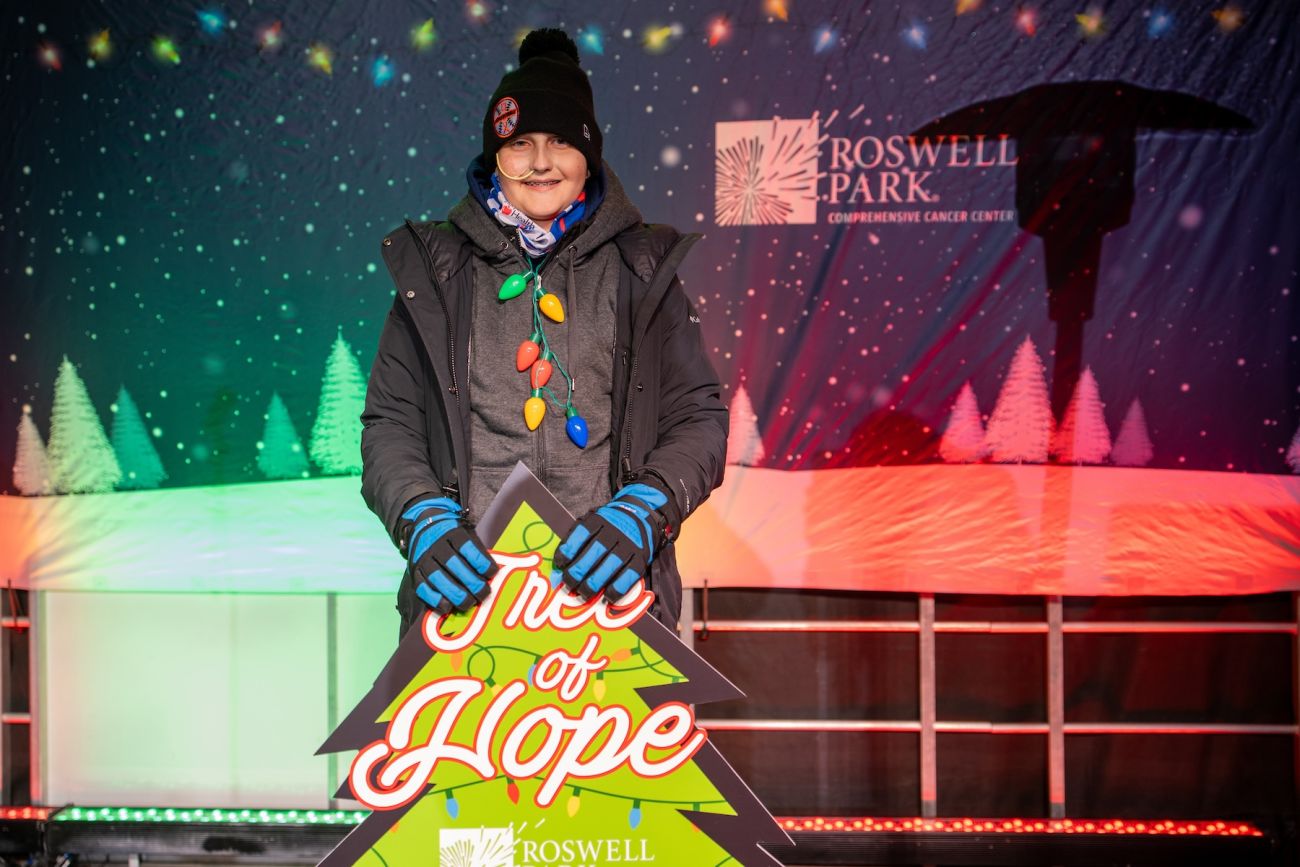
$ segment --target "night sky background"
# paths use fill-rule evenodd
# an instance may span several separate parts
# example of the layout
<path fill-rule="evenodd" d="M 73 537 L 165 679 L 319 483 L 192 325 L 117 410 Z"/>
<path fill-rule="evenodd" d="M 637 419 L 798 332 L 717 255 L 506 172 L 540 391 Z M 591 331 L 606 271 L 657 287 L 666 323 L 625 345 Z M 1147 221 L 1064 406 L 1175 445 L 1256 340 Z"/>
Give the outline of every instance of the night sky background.
<path fill-rule="evenodd" d="M 1244 134 L 1154 132 L 1138 138 L 1132 219 L 1104 239 L 1095 317 L 1087 324 L 1082 360 L 1095 371 L 1113 437 L 1131 400 L 1143 401 L 1159 467 L 1287 473 L 1283 453 L 1300 423 L 1300 310 L 1296 303 L 1300 197 L 1296 6 L 1291 3 L 1037 3 L 961 2 L 525 3 L 100 2 L 16 2 L 0 11 L 4 69 L 0 100 L 9 130 L 0 142 L 0 483 L 6 491 L 24 404 L 47 439 L 54 377 L 64 354 L 78 366 L 107 429 L 117 388 L 125 385 L 147 417 L 172 485 L 250 481 L 270 393 L 281 393 L 305 443 L 312 424 L 327 354 L 340 330 L 367 371 L 393 291 L 379 252 L 384 233 L 404 218 L 440 219 L 462 195 L 489 94 L 512 61 L 521 31 L 559 25 L 577 36 L 605 132 L 605 156 L 647 219 L 706 234 L 681 271 L 729 397 L 743 380 L 757 414 L 768 467 L 793 470 L 931 459 L 957 391 L 969 379 L 987 417 L 1017 345 L 1030 336 L 1050 369 L 1054 324 L 1049 322 L 1041 241 L 1012 223 L 830 224 L 832 211 L 1015 208 L 1014 167 L 938 168 L 925 184 L 942 204 L 819 205 L 816 224 L 719 226 L 715 218 L 715 123 L 819 116 L 822 136 L 904 135 L 960 107 L 1048 82 L 1110 80 L 1189 93 L 1246 116 L 1256 128 Z M 107 29 L 111 53 L 93 62 L 88 40 Z M 432 18 L 433 43 L 417 47 L 411 32 Z"/>

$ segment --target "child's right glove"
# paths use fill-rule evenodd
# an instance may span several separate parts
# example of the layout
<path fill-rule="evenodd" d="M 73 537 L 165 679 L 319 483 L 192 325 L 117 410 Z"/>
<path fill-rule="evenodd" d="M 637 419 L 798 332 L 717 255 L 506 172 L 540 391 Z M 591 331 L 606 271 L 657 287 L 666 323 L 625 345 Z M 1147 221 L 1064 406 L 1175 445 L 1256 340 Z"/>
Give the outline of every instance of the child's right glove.
<path fill-rule="evenodd" d="M 461 522 L 463 511 L 458 503 L 447 497 L 419 501 L 408 508 L 401 517 L 410 523 L 405 545 L 409 564 L 416 584 L 416 593 L 428 606 L 442 614 L 467 610 L 483 601 L 491 593 L 488 581 L 495 570 L 495 565 L 486 548 L 473 531 Z"/>

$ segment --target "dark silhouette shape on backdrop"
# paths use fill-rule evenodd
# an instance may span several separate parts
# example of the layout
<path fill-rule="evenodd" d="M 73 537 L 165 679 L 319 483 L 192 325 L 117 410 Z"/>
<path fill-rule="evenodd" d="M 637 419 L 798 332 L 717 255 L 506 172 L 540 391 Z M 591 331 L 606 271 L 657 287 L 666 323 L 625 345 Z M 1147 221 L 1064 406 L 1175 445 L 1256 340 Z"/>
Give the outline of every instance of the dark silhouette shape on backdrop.
<path fill-rule="evenodd" d="M 1163 131 L 1248 131 L 1256 128 L 1249 118 L 1198 97 L 1173 91 L 1147 89 L 1118 80 L 1041 84 L 1015 94 L 966 106 L 918 128 L 911 136 L 950 143 L 950 136 L 1011 136 L 1017 140 L 1016 203 L 1020 226 L 1044 240 L 1050 318 L 1057 326 L 1051 393 L 1053 415 L 1061 419 L 1081 372 L 1084 323 L 1093 316 L 1103 236 L 1129 223 L 1135 192 L 1136 139 L 1139 133 Z"/>

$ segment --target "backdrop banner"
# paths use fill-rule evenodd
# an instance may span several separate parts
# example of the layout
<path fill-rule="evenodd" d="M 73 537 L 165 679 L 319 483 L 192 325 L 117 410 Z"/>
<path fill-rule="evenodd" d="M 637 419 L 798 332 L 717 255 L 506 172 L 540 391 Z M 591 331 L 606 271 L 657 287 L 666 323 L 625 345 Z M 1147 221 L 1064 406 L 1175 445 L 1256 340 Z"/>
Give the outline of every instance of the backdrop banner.
<path fill-rule="evenodd" d="M 3 27 L 4 109 L 15 130 L 0 143 L 0 170 L 14 206 L 0 220 L 0 364 L 2 487 L 33 502 L 4 501 L 7 580 L 43 588 L 176 586 L 231 591 L 390 588 L 394 555 L 356 493 L 365 375 L 395 292 L 381 263 L 382 238 L 403 219 L 440 220 L 464 194 L 487 100 L 528 27 L 565 25 L 593 82 L 606 162 L 647 219 L 706 234 L 679 271 L 731 410 L 728 483 L 686 527 L 680 546 L 688 583 L 1090 594 L 1258 592 L 1294 588 L 1300 439 L 1299 176 L 1300 36 L 1289 4 L 1154 5 L 1127 0 L 1082 9 L 966 0 L 921 9 L 915 2 L 622 5 L 585 0 L 505 10 L 486 2 L 431 12 L 274 0 L 247 9 L 18 0 Z M 734 563 L 710 556 L 701 543 L 720 533 L 736 542 Z"/>

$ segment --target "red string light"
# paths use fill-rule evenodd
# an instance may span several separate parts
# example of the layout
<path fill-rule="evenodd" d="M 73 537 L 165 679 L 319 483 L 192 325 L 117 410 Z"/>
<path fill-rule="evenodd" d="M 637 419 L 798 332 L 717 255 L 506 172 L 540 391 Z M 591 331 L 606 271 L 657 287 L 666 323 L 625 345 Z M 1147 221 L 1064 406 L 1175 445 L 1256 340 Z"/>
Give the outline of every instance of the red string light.
<path fill-rule="evenodd" d="M 777 820 L 786 831 L 806 832 L 981 833 L 1181 836 L 1205 836 L 1264 837 L 1263 831 L 1251 824 L 1241 822 L 1176 820 L 1068 819 L 967 818 L 784 817 Z"/>
<path fill-rule="evenodd" d="M 20 807 L 0 807 L 0 820 L 17 820 L 46 821 L 54 809 L 47 807 L 41 807 L 24 806 Z"/>

